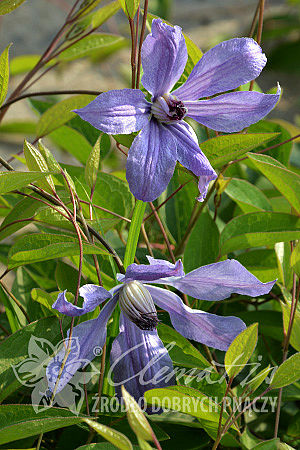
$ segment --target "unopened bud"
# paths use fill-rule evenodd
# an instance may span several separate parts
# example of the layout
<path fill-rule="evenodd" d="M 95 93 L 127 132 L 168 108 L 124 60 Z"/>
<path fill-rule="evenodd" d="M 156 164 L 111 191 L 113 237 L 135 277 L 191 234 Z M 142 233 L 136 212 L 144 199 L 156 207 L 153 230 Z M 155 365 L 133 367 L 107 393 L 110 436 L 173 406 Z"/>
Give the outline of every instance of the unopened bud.
<path fill-rule="evenodd" d="M 146 287 L 141 283 L 137 281 L 130 281 L 121 288 L 119 296 L 119 304 L 121 309 L 133 323 L 135 323 L 141 330 L 153 330 L 157 325 L 159 323 L 154 303 L 150 294 Z"/>

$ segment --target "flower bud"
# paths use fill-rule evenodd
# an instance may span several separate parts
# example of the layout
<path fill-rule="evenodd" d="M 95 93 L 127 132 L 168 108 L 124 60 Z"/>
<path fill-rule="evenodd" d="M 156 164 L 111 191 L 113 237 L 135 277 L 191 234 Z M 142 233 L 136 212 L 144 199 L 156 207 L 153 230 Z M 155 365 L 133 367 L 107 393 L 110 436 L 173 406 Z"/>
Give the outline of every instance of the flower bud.
<path fill-rule="evenodd" d="M 121 309 L 133 323 L 135 323 L 141 330 L 153 330 L 157 325 L 159 323 L 154 303 L 150 294 L 146 287 L 141 283 L 137 281 L 130 281 L 121 288 L 119 296 L 119 304 Z"/>

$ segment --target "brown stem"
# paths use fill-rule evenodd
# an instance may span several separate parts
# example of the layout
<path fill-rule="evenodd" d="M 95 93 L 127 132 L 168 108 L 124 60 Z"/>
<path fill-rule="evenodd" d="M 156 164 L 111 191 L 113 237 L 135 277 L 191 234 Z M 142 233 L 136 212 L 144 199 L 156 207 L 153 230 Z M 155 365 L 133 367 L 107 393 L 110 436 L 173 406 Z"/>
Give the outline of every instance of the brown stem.
<path fill-rule="evenodd" d="M 256 9 L 252 22 L 251 27 L 249 33 L 249 34 L 250 39 L 253 35 L 255 30 L 256 21 L 257 21 L 258 14 L 260 7 L 260 0 L 259 0 L 257 6 L 256 5 Z"/>
<path fill-rule="evenodd" d="M 131 81 L 132 85 L 132 89 L 134 89 L 136 84 L 136 61 L 135 57 L 136 51 L 135 32 L 134 27 L 134 22 L 132 18 L 128 17 L 129 24 L 130 28 L 131 40 L 131 69 L 132 73 L 131 76 L 132 80 Z"/>
<path fill-rule="evenodd" d="M 259 7 L 259 18 L 258 25 L 257 38 L 256 40 L 259 45 L 260 45 L 261 41 L 263 25 L 263 21 L 264 11 L 265 0 L 260 0 Z M 254 80 L 253 79 L 250 83 L 249 91 L 252 91 L 253 89 L 254 84 Z"/>
<path fill-rule="evenodd" d="M 157 211 L 164 205 L 175 195 L 187 184 L 192 180 L 190 180 L 185 183 L 181 185 L 169 196 L 168 196 L 166 200 L 162 202 L 159 206 L 155 208 L 155 211 Z M 150 213 L 144 218 L 143 223 L 145 223 L 154 213 L 154 211 L 153 211 Z"/>
<path fill-rule="evenodd" d="M 167 236 L 167 234 L 159 216 L 152 202 L 149 202 L 150 208 L 151 208 L 157 222 L 161 231 L 166 244 L 171 258 L 173 263 L 175 264 L 176 260 L 172 250 L 171 245 Z"/>
<path fill-rule="evenodd" d="M 141 228 L 142 233 L 147 247 L 149 253 L 151 257 L 154 257 L 151 246 L 148 236 L 146 232 L 144 223 L 142 223 Z"/>
<path fill-rule="evenodd" d="M 140 37 L 138 52 L 137 70 L 136 77 L 136 87 L 138 90 L 140 81 L 141 59 L 141 53 L 144 36 L 146 27 L 147 16 L 148 8 L 148 0 L 145 0 L 144 5 L 143 18 L 141 30 Z"/>

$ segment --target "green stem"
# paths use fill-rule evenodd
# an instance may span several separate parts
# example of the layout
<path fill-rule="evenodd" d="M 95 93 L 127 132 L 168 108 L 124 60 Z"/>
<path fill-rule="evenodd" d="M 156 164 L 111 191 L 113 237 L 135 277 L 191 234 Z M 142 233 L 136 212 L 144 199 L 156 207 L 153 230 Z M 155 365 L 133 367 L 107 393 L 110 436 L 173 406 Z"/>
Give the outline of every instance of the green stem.
<path fill-rule="evenodd" d="M 131 264 L 133 263 L 140 233 L 141 227 L 143 220 L 144 214 L 146 207 L 146 203 L 139 200 L 137 200 L 131 221 L 128 237 L 125 253 L 124 260 L 124 265 L 125 269 Z"/>

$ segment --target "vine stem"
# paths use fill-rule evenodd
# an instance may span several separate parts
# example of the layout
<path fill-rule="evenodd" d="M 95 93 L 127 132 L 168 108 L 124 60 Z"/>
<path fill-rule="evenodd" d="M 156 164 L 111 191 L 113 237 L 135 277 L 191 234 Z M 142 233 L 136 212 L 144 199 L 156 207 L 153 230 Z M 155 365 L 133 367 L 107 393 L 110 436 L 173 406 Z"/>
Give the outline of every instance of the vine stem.
<path fill-rule="evenodd" d="M 167 234 L 160 218 L 152 202 L 149 202 L 150 207 L 153 213 L 161 231 L 169 252 L 173 264 L 175 264 L 176 260 L 172 250 L 171 245 L 168 238 Z"/>
<path fill-rule="evenodd" d="M 259 14 L 258 25 L 257 38 L 256 40 L 259 45 L 261 44 L 262 31 L 263 27 L 263 20 L 264 12 L 265 0 L 260 0 L 259 5 Z M 253 79 L 250 83 L 249 91 L 252 91 L 253 89 L 254 84 L 254 80 Z"/>
<path fill-rule="evenodd" d="M 145 0 L 144 5 L 143 19 L 142 24 L 140 36 L 138 52 L 137 70 L 136 75 L 136 87 L 138 90 L 140 81 L 141 61 L 141 54 L 143 41 L 146 28 L 147 15 L 148 9 L 148 0 Z"/>

